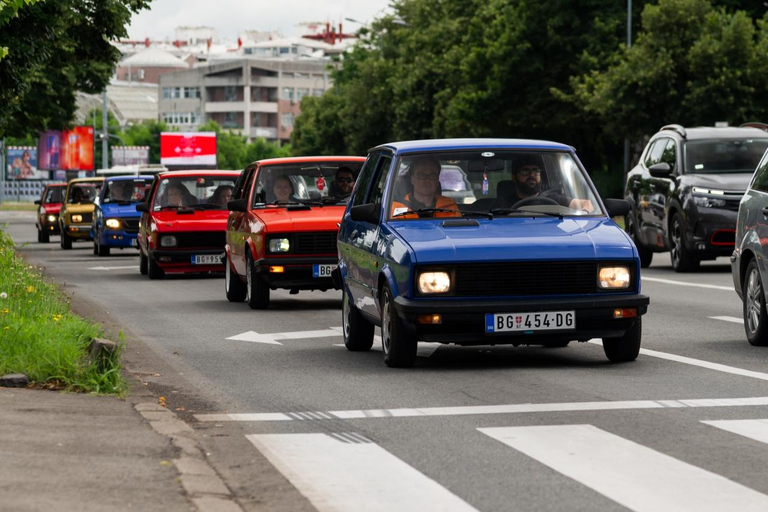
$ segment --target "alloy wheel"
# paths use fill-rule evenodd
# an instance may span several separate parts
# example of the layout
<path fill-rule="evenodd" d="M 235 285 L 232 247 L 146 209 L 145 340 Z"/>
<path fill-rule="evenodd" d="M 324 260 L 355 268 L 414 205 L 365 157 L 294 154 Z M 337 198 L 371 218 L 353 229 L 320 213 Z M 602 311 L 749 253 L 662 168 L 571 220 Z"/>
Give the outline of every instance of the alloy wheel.
<path fill-rule="evenodd" d="M 391 323 L 390 306 L 389 296 L 386 292 L 383 297 L 382 326 L 382 346 L 385 354 L 389 353 L 391 346 L 391 335 L 392 327 Z"/>
<path fill-rule="evenodd" d="M 349 298 L 345 290 L 342 297 L 343 305 L 343 329 L 345 338 L 349 339 L 350 333 L 350 314 L 351 310 L 349 304 Z"/>
<path fill-rule="evenodd" d="M 670 252 L 673 263 L 680 263 L 681 254 L 682 232 L 681 227 L 679 221 L 675 219 L 672 226 L 672 231 L 671 235 L 672 243 L 671 251 Z"/>
<path fill-rule="evenodd" d="M 746 325 L 750 334 L 754 334 L 758 330 L 760 315 L 762 304 L 761 300 L 763 295 L 759 274 L 756 268 L 753 268 L 749 275 L 746 293 L 746 307 L 747 311 L 746 318 Z"/>
<path fill-rule="evenodd" d="M 230 291 L 230 286 L 231 272 L 229 263 L 228 259 L 225 258 L 224 262 L 225 264 L 225 290 L 228 294 Z"/>

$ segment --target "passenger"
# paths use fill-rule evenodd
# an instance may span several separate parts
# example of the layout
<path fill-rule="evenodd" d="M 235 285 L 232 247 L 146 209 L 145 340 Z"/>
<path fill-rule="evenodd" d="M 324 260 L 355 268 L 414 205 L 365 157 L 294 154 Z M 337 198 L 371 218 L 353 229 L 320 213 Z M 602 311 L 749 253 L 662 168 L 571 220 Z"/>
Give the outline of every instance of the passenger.
<path fill-rule="evenodd" d="M 413 188 L 412 192 L 406 194 L 402 201 L 394 200 L 392 204 L 392 216 L 398 216 L 402 218 L 417 218 L 416 214 L 401 215 L 405 212 L 431 208 L 454 210 L 450 212 L 434 212 L 433 217 L 454 217 L 459 216 L 458 207 L 453 199 L 443 196 L 439 192 L 440 183 L 439 179 L 441 168 L 439 161 L 429 157 L 419 157 L 414 159 L 410 166 L 408 177 Z"/>
<path fill-rule="evenodd" d="M 190 205 L 188 198 L 189 193 L 184 185 L 178 182 L 171 181 L 166 188 L 164 206 L 173 206 L 182 207 Z"/>
<path fill-rule="evenodd" d="M 275 179 L 273 186 L 273 193 L 275 197 L 275 203 L 282 203 L 297 202 L 293 195 L 294 191 L 293 185 L 290 179 L 286 176 L 280 176 Z"/>
<path fill-rule="evenodd" d="M 329 188 L 329 197 L 337 199 L 345 199 L 349 197 L 354 187 L 355 181 L 355 176 L 353 171 L 348 167 L 344 166 L 340 166 L 335 173 L 335 177 Z"/>
<path fill-rule="evenodd" d="M 209 202 L 220 206 L 225 206 L 231 201 L 233 190 L 233 186 L 229 185 L 219 185 L 215 190 Z"/>
<path fill-rule="evenodd" d="M 539 196 L 549 198 L 564 206 L 579 210 L 594 211 L 594 207 L 591 201 L 587 199 L 569 198 L 565 195 L 552 192 L 546 192 L 542 193 L 542 173 L 539 156 L 530 155 L 517 162 L 517 166 L 513 172 L 514 190 L 514 194 L 508 197 L 502 198 L 498 198 L 503 202 L 502 206 L 507 207 L 513 207 L 518 203 L 526 199 Z"/>

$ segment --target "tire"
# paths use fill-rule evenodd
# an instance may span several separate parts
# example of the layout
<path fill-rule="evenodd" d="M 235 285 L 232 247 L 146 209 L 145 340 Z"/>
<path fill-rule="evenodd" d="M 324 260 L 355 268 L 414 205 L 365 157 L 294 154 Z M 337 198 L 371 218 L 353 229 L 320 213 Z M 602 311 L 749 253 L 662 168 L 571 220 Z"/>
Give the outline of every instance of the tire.
<path fill-rule="evenodd" d="M 224 264 L 225 266 L 225 291 L 227 299 L 231 302 L 241 302 L 245 300 L 247 293 L 246 286 L 235 273 L 231 270 L 229 258 L 225 256 Z"/>
<path fill-rule="evenodd" d="M 96 242 L 94 239 L 93 246 L 93 254 L 97 256 L 99 255 L 98 247 Z"/>
<path fill-rule="evenodd" d="M 357 308 L 353 305 L 345 287 L 343 287 L 342 303 L 342 317 L 344 344 L 349 351 L 366 351 L 370 350 L 373 344 L 374 330 L 374 325 L 369 322 L 365 319 Z"/>
<path fill-rule="evenodd" d="M 70 237 L 68 236 L 64 230 L 62 230 L 60 238 L 60 244 L 61 248 L 65 250 L 69 250 L 72 249 L 72 241 Z"/>
<path fill-rule="evenodd" d="M 50 239 L 48 233 L 41 230 L 38 230 L 38 242 L 41 243 L 49 243 Z"/>
<path fill-rule="evenodd" d="M 679 213 L 675 213 L 672 218 L 670 225 L 670 247 L 672 266 L 675 271 L 681 273 L 694 271 L 698 269 L 700 262 L 686 247 L 684 240 L 685 226 L 682 217 Z"/>
<path fill-rule="evenodd" d="M 164 278 L 165 273 L 154 258 L 150 254 L 147 259 L 148 259 L 148 273 L 149 279 L 155 280 Z"/>
<path fill-rule="evenodd" d="M 385 286 L 382 293 L 382 345 L 385 363 L 390 367 L 404 368 L 414 366 L 417 354 L 417 337 L 406 329 L 398 315 L 394 305 L 394 297 L 389 287 Z"/>
<path fill-rule="evenodd" d="M 255 273 L 253 268 L 254 266 L 249 255 L 246 259 L 246 301 L 251 309 L 267 309 L 269 304 L 270 296 L 270 289 L 266 282 Z"/>
<path fill-rule="evenodd" d="M 110 247 L 106 247 L 101 244 L 94 241 L 95 246 L 97 249 L 97 255 L 101 257 L 110 255 Z"/>
<path fill-rule="evenodd" d="M 629 214 L 626 218 L 626 225 L 625 227 L 626 231 L 636 246 L 640 260 L 641 268 L 648 268 L 652 262 L 653 256 L 653 252 L 648 249 L 640 242 L 636 225 L 633 214 L 630 210 Z"/>
<path fill-rule="evenodd" d="M 642 322 L 641 317 L 637 317 L 631 327 L 627 330 L 623 336 L 612 338 L 603 338 L 603 346 L 605 354 L 610 361 L 616 363 L 633 361 L 638 357 L 641 345 L 642 329 Z"/>
<path fill-rule="evenodd" d="M 754 346 L 768 346 L 768 312 L 766 312 L 766 303 L 764 290 L 759 270 L 756 262 L 753 258 L 750 262 L 747 268 L 742 289 L 744 298 L 743 303 L 743 314 L 745 330 L 748 342 Z"/>
<path fill-rule="evenodd" d="M 148 273 L 148 258 L 142 253 L 140 253 L 140 263 L 139 268 L 141 276 L 142 275 L 147 275 Z"/>

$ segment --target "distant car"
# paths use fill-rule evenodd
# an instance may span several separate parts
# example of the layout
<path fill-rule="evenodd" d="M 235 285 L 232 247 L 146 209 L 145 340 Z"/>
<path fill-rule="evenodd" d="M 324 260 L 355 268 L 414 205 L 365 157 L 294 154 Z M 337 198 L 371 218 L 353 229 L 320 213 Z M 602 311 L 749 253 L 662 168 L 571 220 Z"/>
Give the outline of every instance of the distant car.
<path fill-rule="evenodd" d="M 252 309 L 268 308 L 271 290 L 281 288 L 296 293 L 300 290 L 326 290 L 334 288 L 330 272 L 337 267 L 336 241 L 339 223 L 345 208 L 347 198 L 328 196 L 337 169 L 344 165 L 356 174 L 365 159 L 361 157 L 298 157 L 264 160 L 256 162 L 244 170 L 228 206 L 231 211 L 227 225 L 225 290 L 228 300 L 237 302 L 245 300 Z M 290 191 L 290 197 L 282 201 L 274 194 L 279 181 Z"/>
<path fill-rule="evenodd" d="M 140 255 L 140 272 L 152 279 L 162 279 L 167 272 L 191 273 L 224 271 L 223 259 L 227 216 L 226 202 L 240 173 L 236 171 L 197 170 L 193 171 L 166 171 L 156 175 L 146 201 L 137 205 L 135 210 L 142 212 L 138 240 Z"/>
<path fill-rule="evenodd" d="M 34 202 L 39 206 L 36 217 L 36 226 L 38 233 L 38 242 L 43 243 L 48 243 L 51 235 L 58 235 L 60 232 L 58 220 L 62 204 L 62 199 L 66 189 L 67 183 L 54 183 L 46 185 L 43 190 L 40 199 Z"/>
<path fill-rule="evenodd" d="M 624 197 L 630 202 L 631 212 L 626 218 L 625 228 L 637 246 L 643 267 L 650 265 L 654 252 L 670 251 L 673 270 L 680 272 L 695 271 L 702 260 L 711 260 L 721 256 L 729 256 L 733 252 L 737 213 L 739 204 L 757 164 L 768 146 L 768 132 L 754 127 L 708 127 L 686 128 L 675 124 L 665 126 L 651 138 L 641 156 L 638 165 L 628 173 Z"/>
<path fill-rule="evenodd" d="M 137 248 L 137 237 L 139 229 L 139 222 L 141 214 L 136 210 L 136 204 L 144 200 L 153 179 L 153 176 L 123 176 L 106 178 L 95 206 L 92 228 L 92 234 L 94 241 L 94 254 L 101 256 L 109 256 L 111 248 Z"/>
<path fill-rule="evenodd" d="M 91 227 L 93 218 L 94 202 L 105 178 L 81 178 L 71 180 L 68 184 L 59 217 L 60 237 L 61 248 L 67 250 L 72 249 L 72 241 L 92 241 Z"/>
<path fill-rule="evenodd" d="M 545 141 L 490 139 L 450 139 L 389 143 L 371 149 L 342 220 L 338 238 L 339 268 L 334 274 L 343 290 L 343 334 L 346 347 L 352 351 L 370 350 L 375 326 L 380 326 L 385 364 L 405 368 L 415 362 L 418 341 L 474 345 L 541 345 L 561 348 L 570 342 L 601 338 L 606 356 L 613 362 L 633 361 L 639 354 L 642 331 L 641 316 L 646 313 L 650 299 L 641 293 L 640 262 L 634 244 L 610 217 L 628 213 L 627 201 L 616 199 L 601 200 L 571 146 Z M 437 191 L 433 205 L 424 205 L 424 183 L 433 183 L 443 166 L 459 166 L 479 196 L 474 202 L 457 205 Z M 423 206 L 404 205 L 413 194 Z"/>

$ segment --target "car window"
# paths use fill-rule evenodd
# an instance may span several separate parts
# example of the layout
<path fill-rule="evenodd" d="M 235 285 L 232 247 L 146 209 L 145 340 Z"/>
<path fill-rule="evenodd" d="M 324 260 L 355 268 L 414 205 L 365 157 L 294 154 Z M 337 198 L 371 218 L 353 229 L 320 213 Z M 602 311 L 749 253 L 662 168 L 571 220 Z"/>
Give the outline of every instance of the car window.
<path fill-rule="evenodd" d="M 155 211 L 185 207 L 198 207 L 202 209 L 225 209 L 234 188 L 236 177 L 232 177 L 216 175 L 164 177 L 158 183 L 152 208 Z"/>
<path fill-rule="evenodd" d="M 763 157 L 756 170 L 750 188 L 759 191 L 764 192 L 768 192 L 768 152 L 766 152 Z"/>
<path fill-rule="evenodd" d="M 379 203 L 382 201 L 389 175 L 392 160 L 392 156 L 383 154 L 379 160 L 377 167 L 376 178 L 376 184 L 372 189 L 368 203 Z"/>
<path fill-rule="evenodd" d="M 43 203 L 45 204 L 58 203 L 62 203 L 62 193 L 65 189 L 65 187 L 57 186 L 55 187 L 50 187 L 47 189 L 45 197 Z"/>
<path fill-rule="evenodd" d="M 256 165 L 250 165 L 244 170 L 237 179 L 233 193 L 232 199 L 241 199 L 248 196 L 250 191 Z"/>
<path fill-rule="evenodd" d="M 131 180 L 116 180 L 108 181 L 105 185 L 105 190 L 103 194 L 103 203 L 134 202 L 132 203 L 143 201 L 150 186 L 153 178 L 136 178 Z"/>
<path fill-rule="evenodd" d="M 289 163 L 261 166 L 255 181 L 255 191 L 252 202 L 252 207 L 263 207 L 267 205 L 281 206 L 301 203 L 344 204 L 349 197 L 342 197 L 332 192 L 329 185 L 333 182 L 339 168 L 344 167 L 352 171 L 353 176 L 359 171 L 360 162 L 338 161 L 328 161 Z"/>
<path fill-rule="evenodd" d="M 81 204 L 88 204 L 93 203 L 95 198 L 96 198 L 101 187 L 102 183 L 100 182 L 79 182 L 70 184 L 69 191 L 67 197 L 67 203 L 74 204 L 78 203 Z"/>
<path fill-rule="evenodd" d="M 661 138 L 656 140 L 653 145 L 649 150 L 646 159 L 645 164 L 647 168 L 655 164 L 660 162 L 662 153 L 666 147 L 667 142 L 669 139 L 665 138 Z"/>
<path fill-rule="evenodd" d="M 667 143 L 660 157 L 660 162 L 669 164 L 671 170 L 674 171 L 676 164 L 676 143 L 674 139 L 667 139 Z"/>
<path fill-rule="evenodd" d="M 721 139 L 717 140 L 689 140 L 685 146 L 685 172 L 698 174 L 715 173 L 733 173 L 754 172 L 758 163 L 768 147 L 768 139 Z"/>
<path fill-rule="evenodd" d="M 364 204 L 367 198 L 369 186 L 374 177 L 376 168 L 376 164 L 379 157 L 380 153 L 371 153 L 366 160 L 359 174 L 355 189 L 353 193 L 352 205 L 357 205 Z"/>

